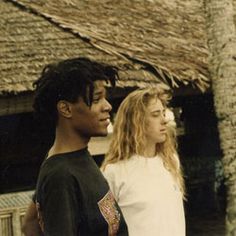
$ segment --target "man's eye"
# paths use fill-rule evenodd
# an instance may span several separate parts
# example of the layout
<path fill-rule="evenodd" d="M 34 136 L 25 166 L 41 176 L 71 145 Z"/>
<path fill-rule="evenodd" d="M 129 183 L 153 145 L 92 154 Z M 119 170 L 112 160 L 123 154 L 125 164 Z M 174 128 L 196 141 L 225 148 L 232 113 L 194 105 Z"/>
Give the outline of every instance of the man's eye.
<path fill-rule="evenodd" d="M 95 98 L 94 100 L 93 98 L 93 103 L 98 103 L 100 99 L 99 98 Z"/>

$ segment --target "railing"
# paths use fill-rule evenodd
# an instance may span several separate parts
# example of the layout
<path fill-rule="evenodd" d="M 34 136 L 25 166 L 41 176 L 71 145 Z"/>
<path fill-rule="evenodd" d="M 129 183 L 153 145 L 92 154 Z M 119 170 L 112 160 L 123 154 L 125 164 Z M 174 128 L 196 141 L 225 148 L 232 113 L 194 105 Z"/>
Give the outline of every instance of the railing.
<path fill-rule="evenodd" d="M 25 214 L 27 208 L 25 207 L 19 207 L 17 208 L 1 209 L 0 212 L 0 235 L 3 236 L 23 236 L 21 229 L 23 218 Z"/>
<path fill-rule="evenodd" d="M 32 195 L 34 191 L 27 191 L 23 192 L 19 192 L 4 194 L 0 194 L 0 236 L 23 236 L 21 229 L 24 215 L 28 206 L 31 201 Z"/>

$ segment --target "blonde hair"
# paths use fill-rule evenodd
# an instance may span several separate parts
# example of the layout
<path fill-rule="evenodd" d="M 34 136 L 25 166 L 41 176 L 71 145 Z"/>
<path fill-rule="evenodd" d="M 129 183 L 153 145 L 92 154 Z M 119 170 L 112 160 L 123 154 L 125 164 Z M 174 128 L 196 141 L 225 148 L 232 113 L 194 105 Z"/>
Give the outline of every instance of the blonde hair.
<path fill-rule="evenodd" d="M 165 108 L 168 102 L 171 98 L 171 96 L 169 88 L 163 84 L 160 84 L 152 88 L 140 89 L 129 94 L 123 101 L 120 106 L 116 115 L 113 129 L 113 133 L 110 146 L 101 168 L 104 170 L 107 165 L 113 163 L 128 159 L 135 154 L 142 155 L 145 148 L 145 141 L 146 117 L 145 115 L 147 107 L 151 99 L 155 98 L 160 100 Z M 185 190 L 182 172 L 177 152 L 176 132 L 175 127 L 167 125 L 167 136 L 165 142 L 156 144 L 156 149 L 157 153 L 163 160 L 164 165 L 167 170 L 171 172 L 172 175 L 178 184 L 184 197 Z"/>

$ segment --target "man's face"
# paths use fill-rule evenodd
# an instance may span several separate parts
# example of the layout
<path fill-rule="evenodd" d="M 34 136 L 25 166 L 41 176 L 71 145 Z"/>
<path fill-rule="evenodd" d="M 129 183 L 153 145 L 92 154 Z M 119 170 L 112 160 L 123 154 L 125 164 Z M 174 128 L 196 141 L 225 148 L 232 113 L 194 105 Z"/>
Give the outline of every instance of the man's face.
<path fill-rule="evenodd" d="M 73 127 L 80 135 L 89 138 L 93 136 L 106 136 L 108 132 L 107 128 L 110 122 L 110 116 L 109 112 L 110 112 L 112 108 L 110 104 L 106 99 L 106 92 L 103 81 L 96 81 L 94 84 L 94 88 L 93 99 L 91 107 L 88 107 L 81 97 L 77 103 L 72 104 L 72 115 L 71 119 Z"/>

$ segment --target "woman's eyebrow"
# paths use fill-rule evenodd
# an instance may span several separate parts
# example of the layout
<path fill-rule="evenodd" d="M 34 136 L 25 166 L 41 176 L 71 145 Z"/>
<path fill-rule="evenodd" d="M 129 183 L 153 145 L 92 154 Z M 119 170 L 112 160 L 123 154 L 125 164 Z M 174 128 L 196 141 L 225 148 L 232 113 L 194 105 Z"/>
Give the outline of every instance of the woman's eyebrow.
<path fill-rule="evenodd" d="M 159 109 L 155 109 L 157 110 L 153 110 L 150 112 L 161 112 L 161 110 Z"/>
<path fill-rule="evenodd" d="M 165 113 L 166 109 L 160 110 L 162 109 L 156 109 L 150 112 L 153 113 L 162 113 L 160 112 Z"/>

